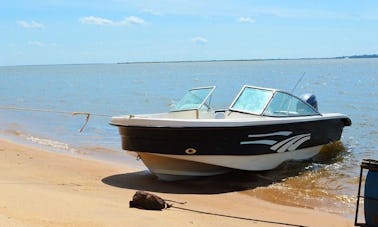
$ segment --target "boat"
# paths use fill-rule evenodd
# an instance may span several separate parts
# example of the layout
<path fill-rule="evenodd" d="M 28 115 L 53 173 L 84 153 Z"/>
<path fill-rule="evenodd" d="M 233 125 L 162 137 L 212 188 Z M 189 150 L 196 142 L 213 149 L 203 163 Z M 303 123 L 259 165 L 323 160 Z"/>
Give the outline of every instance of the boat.
<path fill-rule="evenodd" d="M 301 160 L 308 159 L 319 153 L 323 146 L 341 139 L 343 128 L 351 125 L 351 120 L 347 115 L 336 113 L 320 113 L 315 95 L 309 94 L 299 97 L 285 91 L 276 89 L 244 85 L 228 108 L 215 111 L 211 104 L 215 86 L 194 88 L 189 90 L 179 102 L 169 111 L 165 113 L 113 116 L 109 124 L 118 127 L 123 150 L 135 152 L 152 174 L 163 180 L 177 180 L 191 177 L 208 176 L 226 173 L 232 170 L 261 171 L 274 169 L 284 162 L 290 160 Z"/>

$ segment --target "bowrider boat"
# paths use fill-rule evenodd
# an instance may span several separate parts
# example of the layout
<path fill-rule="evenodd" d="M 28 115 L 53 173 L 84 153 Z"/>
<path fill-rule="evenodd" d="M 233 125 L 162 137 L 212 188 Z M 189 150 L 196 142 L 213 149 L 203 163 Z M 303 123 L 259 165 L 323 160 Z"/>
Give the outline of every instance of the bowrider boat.
<path fill-rule="evenodd" d="M 211 106 L 211 98 L 216 86 L 191 89 L 168 113 L 117 116 L 112 118 L 110 124 L 118 127 L 124 150 L 136 152 L 149 170 L 163 180 L 174 180 L 197 176 L 207 176 L 225 173 L 233 169 L 252 171 L 260 171 L 274 169 L 284 161 L 308 159 L 320 152 L 323 145 L 340 140 L 344 126 L 351 126 L 351 119 L 345 115 L 336 113 L 320 113 L 317 109 L 317 103 L 315 95 L 307 95 L 303 98 L 299 98 L 287 92 L 279 90 L 244 85 L 228 109 L 215 111 Z"/>

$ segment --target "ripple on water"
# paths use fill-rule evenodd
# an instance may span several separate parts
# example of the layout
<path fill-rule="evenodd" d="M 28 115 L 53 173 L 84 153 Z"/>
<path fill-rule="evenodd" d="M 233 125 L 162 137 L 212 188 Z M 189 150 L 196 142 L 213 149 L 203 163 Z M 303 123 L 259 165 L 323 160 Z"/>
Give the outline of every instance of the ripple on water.
<path fill-rule="evenodd" d="M 244 193 L 279 204 L 303 207 L 341 214 L 348 217 L 352 217 L 354 213 L 356 197 L 354 192 L 358 185 L 358 177 L 352 174 L 348 173 L 350 168 L 355 168 L 349 166 L 348 159 L 349 153 L 341 142 L 336 142 L 325 146 L 319 154 L 312 159 L 307 161 L 292 161 L 286 162 L 277 169 L 264 173 L 265 176 L 276 175 L 281 175 L 282 179 L 275 182 L 265 187 L 258 187 L 244 192 Z"/>

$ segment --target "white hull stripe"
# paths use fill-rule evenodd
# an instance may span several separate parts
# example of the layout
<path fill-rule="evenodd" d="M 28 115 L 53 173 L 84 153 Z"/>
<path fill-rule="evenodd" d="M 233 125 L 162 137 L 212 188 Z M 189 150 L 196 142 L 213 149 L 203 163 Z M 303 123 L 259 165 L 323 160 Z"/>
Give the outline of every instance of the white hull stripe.
<path fill-rule="evenodd" d="M 295 143 L 291 145 L 288 149 L 289 151 L 293 151 L 297 149 L 301 144 L 309 140 L 310 140 L 311 137 L 309 136 L 305 136 L 307 137 L 304 137 L 299 140 Z"/>
<path fill-rule="evenodd" d="M 262 140 L 246 141 L 242 141 L 241 140 L 240 145 L 271 145 L 270 149 L 277 152 L 278 153 L 280 153 L 288 151 L 293 151 L 297 149 L 300 145 L 307 141 L 311 139 L 311 134 L 302 134 L 300 135 L 294 136 L 284 140 L 280 142 L 278 142 L 275 140 Z M 293 133 L 290 131 L 281 131 L 279 132 L 278 132 L 263 134 L 248 135 L 248 137 L 255 137 L 257 138 L 265 136 L 276 136 L 278 135 L 283 136 L 287 136 Z"/>
<path fill-rule="evenodd" d="M 236 156 L 228 155 L 168 155 L 151 153 L 149 154 L 154 155 L 176 159 L 181 159 L 190 161 L 203 163 L 226 167 L 230 168 L 254 171 L 269 170 L 277 167 L 278 165 L 287 160 L 300 160 L 307 159 L 313 156 L 318 153 L 323 145 L 318 145 L 320 146 L 310 147 L 289 152 L 276 153 L 260 155 L 234 155 Z M 162 166 L 148 167 L 154 169 L 164 169 L 166 164 L 162 162 Z M 179 166 L 181 171 L 186 166 Z M 169 174 L 168 172 L 164 172 L 164 174 Z M 170 159 L 169 160 L 174 162 L 174 160 Z M 175 171 L 174 174 L 178 174 Z"/>
<path fill-rule="evenodd" d="M 292 148 L 297 148 L 299 146 L 304 142 L 310 139 L 310 134 L 301 134 L 303 135 L 298 135 L 287 139 L 276 144 L 269 149 L 274 150 L 278 152 L 278 153 L 287 151 L 292 145 L 294 147 Z M 304 139 L 306 140 L 301 140 Z"/>
<path fill-rule="evenodd" d="M 271 145 L 275 144 L 278 141 L 272 140 L 257 140 L 255 141 L 241 141 L 240 143 L 241 145 L 256 144 Z"/>
<path fill-rule="evenodd" d="M 264 134 L 251 134 L 247 136 L 250 138 L 262 137 L 275 136 L 288 136 L 292 134 L 292 132 L 290 131 L 281 131 L 277 132 Z"/>

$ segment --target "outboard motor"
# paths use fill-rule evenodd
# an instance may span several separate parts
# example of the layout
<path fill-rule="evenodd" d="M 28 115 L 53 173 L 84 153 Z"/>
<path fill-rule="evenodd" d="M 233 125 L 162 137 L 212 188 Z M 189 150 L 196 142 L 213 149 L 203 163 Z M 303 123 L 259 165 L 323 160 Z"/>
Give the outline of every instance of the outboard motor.
<path fill-rule="evenodd" d="M 318 105 L 317 100 L 315 95 L 310 93 L 308 93 L 301 95 L 300 99 L 301 98 L 304 101 L 311 105 L 314 109 L 318 110 Z"/>

